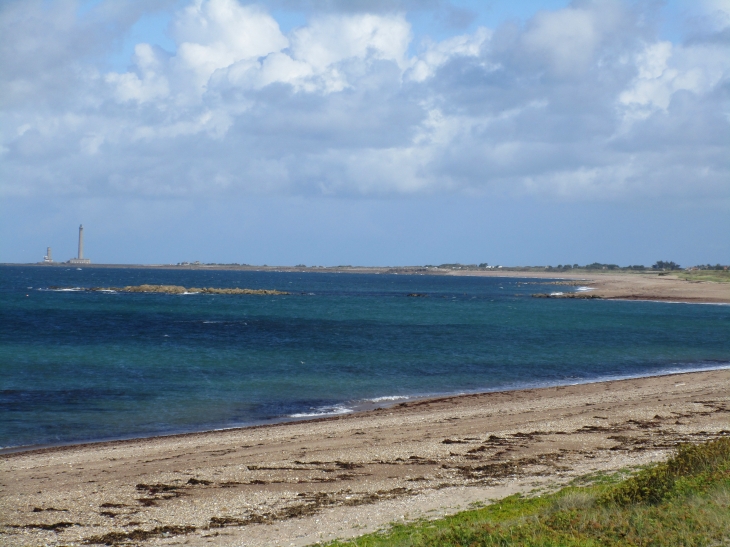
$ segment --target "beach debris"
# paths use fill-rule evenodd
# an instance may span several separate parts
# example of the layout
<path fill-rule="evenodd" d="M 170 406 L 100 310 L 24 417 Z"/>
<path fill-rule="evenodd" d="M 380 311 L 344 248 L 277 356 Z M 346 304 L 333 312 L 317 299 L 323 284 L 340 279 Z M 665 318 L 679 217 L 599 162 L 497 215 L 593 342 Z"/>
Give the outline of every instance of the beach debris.
<path fill-rule="evenodd" d="M 17 527 L 28 529 L 36 529 L 53 531 L 57 533 L 62 530 L 73 526 L 79 526 L 79 523 L 75 523 L 64 521 L 59 522 L 48 524 L 27 524 Z"/>
<path fill-rule="evenodd" d="M 212 482 L 208 480 L 201 479 L 197 479 L 193 477 L 188 480 L 186 484 L 191 485 L 208 485 L 212 484 Z"/>
<path fill-rule="evenodd" d="M 88 537 L 84 541 L 85 544 L 91 544 L 114 545 L 124 542 L 125 543 L 132 541 L 143 541 L 157 537 L 165 537 L 188 534 L 196 530 L 196 526 L 173 526 L 167 525 L 157 527 L 151 530 L 137 529 L 127 532 L 116 531 L 101 535 Z"/>

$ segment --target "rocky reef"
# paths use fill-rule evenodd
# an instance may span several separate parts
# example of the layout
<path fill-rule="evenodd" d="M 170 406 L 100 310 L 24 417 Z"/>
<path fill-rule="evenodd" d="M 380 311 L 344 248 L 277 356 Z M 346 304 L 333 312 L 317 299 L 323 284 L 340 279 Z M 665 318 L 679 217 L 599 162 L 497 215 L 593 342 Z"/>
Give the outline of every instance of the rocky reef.
<path fill-rule="evenodd" d="M 143 284 L 143 285 L 119 287 L 95 287 L 84 289 L 80 289 L 92 292 L 108 292 L 145 293 L 180 294 L 208 294 L 231 295 L 287 295 L 291 293 L 276 290 L 260 289 L 234 288 L 187 288 L 182 286 L 172 285 L 157 285 Z M 51 289 L 62 289 L 59 287 L 48 287 Z"/>
<path fill-rule="evenodd" d="M 196 287 L 189 288 L 173 285 L 150 285 L 145 284 L 136 286 L 127 286 L 117 290 L 121 292 L 150 293 L 181 294 L 199 293 L 204 294 L 239 295 L 285 295 L 290 293 L 276 290 L 237 288 L 194 288 Z"/>

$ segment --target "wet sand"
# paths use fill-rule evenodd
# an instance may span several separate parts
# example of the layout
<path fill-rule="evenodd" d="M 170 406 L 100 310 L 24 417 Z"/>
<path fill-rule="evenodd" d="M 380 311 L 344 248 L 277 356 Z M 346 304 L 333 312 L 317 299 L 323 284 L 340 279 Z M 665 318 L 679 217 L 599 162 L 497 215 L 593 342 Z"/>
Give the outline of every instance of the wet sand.
<path fill-rule="evenodd" d="M 0 456 L 0 543 L 7 546 L 97 544 L 170 545 L 305 545 L 338 537 L 351 537 L 387 526 L 390 522 L 443 515 L 467 508 L 469 504 L 541 488 L 554 488 L 586 473 L 616 470 L 665 458 L 678 442 L 697 442 L 730 433 L 730 369 L 570 386 L 460 396 L 408 402 L 391 407 L 326 419 L 195 434 L 54 448 Z"/>

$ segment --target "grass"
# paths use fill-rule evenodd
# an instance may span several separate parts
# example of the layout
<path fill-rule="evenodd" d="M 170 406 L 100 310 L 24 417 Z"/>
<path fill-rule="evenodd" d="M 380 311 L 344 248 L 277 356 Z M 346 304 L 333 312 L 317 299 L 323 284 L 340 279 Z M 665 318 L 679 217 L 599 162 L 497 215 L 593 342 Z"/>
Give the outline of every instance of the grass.
<path fill-rule="evenodd" d="M 684 445 L 666 462 L 648 467 L 622 481 L 622 475 L 593 477 L 576 483 L 589 485 L 567 487 L 556 493 L 535 497 L 512 496 L 486 507 L 468 511 L 443 519 L 393 526 L 389 531 L 366 535 L 353 540 L 328 543 L 329 547 L 493 547 L 523 546 L 527 547 L 698 546 L 730 545 L 730 438 L 722 438 L 700 445 Z"/>
<path fill-rule="evenodd" d="M 692 281 L 702 281 L 725 282 L 730 283 L 730 270 L 694 270 L 692 271 L 684 271 L 676 273 L 678 278 Z"/>

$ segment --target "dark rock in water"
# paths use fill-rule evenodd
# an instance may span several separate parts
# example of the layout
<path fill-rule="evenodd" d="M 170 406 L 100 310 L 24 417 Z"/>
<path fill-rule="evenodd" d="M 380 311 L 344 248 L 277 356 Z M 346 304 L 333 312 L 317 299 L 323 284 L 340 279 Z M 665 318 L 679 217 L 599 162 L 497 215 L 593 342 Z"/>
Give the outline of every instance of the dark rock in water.
<path fill-rule="evenodd" d="M 426 297 L 429 295 L 422 293 L 411 293 L 406 296 L 410 297 Z"/>

